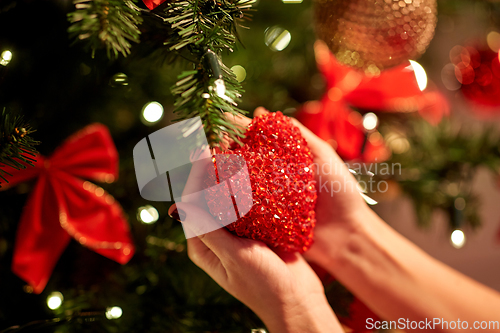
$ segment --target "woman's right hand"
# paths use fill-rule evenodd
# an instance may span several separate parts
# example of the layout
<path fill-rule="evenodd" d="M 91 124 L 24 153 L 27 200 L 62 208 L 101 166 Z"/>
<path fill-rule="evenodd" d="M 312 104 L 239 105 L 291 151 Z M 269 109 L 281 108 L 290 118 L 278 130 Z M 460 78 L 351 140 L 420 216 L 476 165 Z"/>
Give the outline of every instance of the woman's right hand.
<path fill-rule="evenodd" d="M 367 214 L 373 214 L 360 195 L 357 181 L 343 161 L 329 144 L 314 134 L 297 120 L 292 118 L 293 122 L 300 130 L 314 156 L 314 166 L 317 196 L 316 213 L 317 224 L 315 229 L 314 244 L 309 251 L 304 254 L 307 259 L 315 262 L 324 267 L 331 267 L 338 253 L 346 243 L 350 235 L 356 230 L 359 222 L 364 220 Z M 270 112 L 261 107 L 255 110 L 254 117 Z"/>

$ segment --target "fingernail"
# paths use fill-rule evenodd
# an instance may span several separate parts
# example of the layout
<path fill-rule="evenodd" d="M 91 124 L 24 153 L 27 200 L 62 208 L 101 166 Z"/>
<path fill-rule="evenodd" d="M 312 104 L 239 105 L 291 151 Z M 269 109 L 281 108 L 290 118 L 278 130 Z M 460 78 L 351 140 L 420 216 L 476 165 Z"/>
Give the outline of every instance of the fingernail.
<path fill-rule="evenodd" d="M 170 217 L 180 222 L 184 221 L 186 216 L 185 212 L 183 210 L 176 208 L 178 207 L 172 206 L 168 213 Z M 172 209 L 171 211 L 172 207 L 174 207 L 173 211 Z"/>

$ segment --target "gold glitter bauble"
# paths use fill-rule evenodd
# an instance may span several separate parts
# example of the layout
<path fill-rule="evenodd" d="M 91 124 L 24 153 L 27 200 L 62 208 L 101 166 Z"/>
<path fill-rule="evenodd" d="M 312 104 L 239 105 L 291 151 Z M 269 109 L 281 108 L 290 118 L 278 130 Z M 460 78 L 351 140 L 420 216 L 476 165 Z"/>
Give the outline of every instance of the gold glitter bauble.
<path fill-rule="evenodd" d="M 363 70 L 368 73 L 377 75 L 381 70 L 398 65 L 407 60 L 417 58 L 424 53 L 433 37 L 437 19 L 437 7 L 436 0 L 315 0 L 315 26 L 317 36 L 326 43 L 339 61 L 349 66 Z"/>

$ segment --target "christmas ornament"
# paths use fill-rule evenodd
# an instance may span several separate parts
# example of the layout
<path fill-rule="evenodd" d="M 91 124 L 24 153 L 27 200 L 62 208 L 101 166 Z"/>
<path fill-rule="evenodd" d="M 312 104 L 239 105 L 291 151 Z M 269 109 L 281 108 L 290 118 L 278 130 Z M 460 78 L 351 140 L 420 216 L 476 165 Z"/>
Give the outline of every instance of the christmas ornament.
<path fill-rule="evenodd" d="M 227 226 L 229 230 L 240 236 L 262 241 L 272 247 L 287 251 L 305 252 L 313 244 L 313 229 L 316 223 L 314 210 L 316 199 L 316 193 L 313 172 L 313 158 L 306 142 L 302 137 L 298 128 L 294 127 L 290 119 L 278 112 L 264 115 L 254 118 L 246 133 L 246 138 L 242 140 L 245 146 L 213 156 L 218 176 L 229 165 L 234 166 L 234 159 L 224 159 L 224 155 L 236 154 L 244 158 L 249 169 L 253 199 L 253 206 L 247 214 Z M 220 220 L 224 222 L 224 213 L 230 210 L 221 206 L 220 192 L 209 188 L 205 192 L 205 197 L 211 214 Z M 234 198 L 238 199 L 242 190 L 238 180 L 231 179 L 231 186 Z M 207 183 L 214 184 L 214 179 L 208 179 Z"/>
<path fill-rule="evenodd" d="M 483 111 L 492 113 L 497 112 L 500 105 L 500 64 L 498 52 L 493 52 L 489 47 L 455 46 L 450 52 L 450 58 L 455 67 L 455 75 L 457 79 L 461 84 L 461 91 L 468 100 L 477 105 L 485 107 Z"/>
<path fill-rule="evenodd" d="M 401 1 L 379 0 L 315 0 L 315 28 L 317 36 L 325 42 L 341 63 L 363 70 L 368 73 L 377 75 L 384 69 L 402 64 L 409 59 L 414 59 L 423 54 L 433 37 L 437 19 L 437 11 L 436 0 L 409 0 Z"/>
<path fill-rule="evenodd" d="M 129 261 L 134 252 L 128 225 L 118 204 L 105 190 L 78 177 L 108 182 L 112 182 L 118 175 L 118 154 L 106 126 L 98 124 L 88 126 L 71 137 L 48 158 L 37 156 L 36 166 L 21 170 L 9 169 L 12 176 L 6 188 L 37 177 L 37 182 L 23 211 L 17 233 L 12 266 L 13 272 L 30 284 L 36 294 L 42 292 L 50 277 L 53 268 L 72 237 L 81 244 L 104 256 L 123 264 Z"/>
<path fill-rule="evenodd" d="M 342 158 L 348 160 L 360 160 L 367 163 L 381 162 L 389 158 L 390 154 L 380 133 L 366 123 L 362 115 L 353 109 L 377 112 L 417 112 L 432 124 L 437 124 L 443 116 L 449 114 L 449 106 L 443 95 L 436 91 L 421 91 L 418 84 L 413 68 L 409 62 L 385 71 L 376 77 L 364 74 L 339 63 L 323 42 L 318 41 L 315 45 L 315 51 L 317 64 L 320 71 L 326 79 L 326 92 L 321 101 L 314 101 L 305 103 L 296 115 L 297 119 L 323 139 L 331 144 Z"/>

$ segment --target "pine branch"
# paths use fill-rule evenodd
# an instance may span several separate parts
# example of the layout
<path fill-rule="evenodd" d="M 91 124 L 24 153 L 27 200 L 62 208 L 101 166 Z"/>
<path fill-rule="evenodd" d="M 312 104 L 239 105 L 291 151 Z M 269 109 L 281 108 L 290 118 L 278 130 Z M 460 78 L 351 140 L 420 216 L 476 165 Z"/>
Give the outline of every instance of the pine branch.
<path fill-rule="evenodd" d="M 17 116 L 10 114 L 4 107 L 0 119 L 0 188 L 1 186 L 2 180 L 8 183 L 6 176 L 10 176 L 12 175 L 2 169 L 2 167 L 8 166 L 18 170 L 26 168 L 26 164 L 33 166 L 34 158 L 37 152 L 34 146 L 39 144 L 39 142 L 32 139 L 29 135 L 35 131 L 30 126 L 25 123 L 22 116 Z"/>
<path fill-rule="evenodd" d="M 86 42 L 87 47 L 91 49 L 93 57 L 97 49 L 106 48 L 108 58 L 112 59 L 118 57 L 119 54 L 126 56 L 130 54 L 131 42 L 139 43 L 139 39 L 140 31 L 138 26 L 142 21 L 140 14 L 134 7 L 130 0 L 74 0 L 76 11 L 68 14 L 68 19 L 72 24 L 68 29 L 69 35 L 77 41 L 82 40 Z"/>
<path fill-rule="evenodd" d="M 394 175 L 395 179 L 414 202 L 419 224 L 424 226 L 430 224 L 432 212 L 436 209 L 441 209 L 449 213 L 450 228 L 457 228 L 467 223 L 473 228 L 479 226 L 481 222 L 478 212 L 480 207 L 480 202 L 472 190 L 472 181 L 479 167 L 483 167 L 488 169 L 498 176 L 500 168 L 500 152 L 499 135 L 493 126 L 472 132 L 468 126 L 459 128 L 448 120 L 443 120 L 440 125 L 435 127 L 423 120 L 413 119 L 404 131 L 406 135 L 403 139 L 409 143 L 409 149 L 401 154 L 394 154 L 388 163 L 399 163 L 401 167 L 401 175 Z"/>
<path fill-rule="evenodd" d="M 223 133 L 227 133 L 236 143 L 241 143 L 238 138 L 243 137 L 242 130 L 234 125 L 227 122 L 224 113 L 236 115 L 246 113 L 237 107 L 243 89 L 233 73 L 220 60 L 220 54 L 225 50 L 233 52 L 233 47 L 238 38 L 236 31 L 239 22 L 247 17 L 247 12 L 256 0 L 244 0 L 236 1 L 190 0 L 171 3 L 165 10 L 165 22 L 170 24 L 175 33 L 167 39 L 165 43 L 171 51 L 189 50 L 194 59 L 195 70 L 184 72 L 178 77 L 179 81 L 171 88 L 173 94 L 177 95 L 174 112 L 178 114 L 178 120 L 184 120 L 197 115 L 201 117 L 209 144 L 213 147 L 219 145 Z"/>
<path fill-rule="evenodd" d="M 233 51 L 234 45 L 238 39 L 237 28 L 241 22 L 249 17 L 248 12 L 256 0 L 196 0 L 174 1 L 167 4 L 163 13 L 159 13 L 141 9 L 129 1 L 109 0 L 74 0 L 77 11 L 68 15 L 73 25 L 68 29 L 71 35 L 87 42 L 93 52 L 105 43 L 109 58 L 116 57 L 120 54 L 129 55 L 131 46 L 129 41 L 139 42 L 139 32 L 137 25 L 142 22 L 141 12 L 149 13 L 144 18 L 156 20 L 161 19 L 166 29 L 161 30 L 166 33 L 164 45 L 167 53 L 178 55 L 194 64 L 195 71 L 185 71 L 171 90 L 177 97 L 175 104 L 179 121 L 200 115 L 210 146 L 218 146 L 224 132 L 236 142 L 240 142 L 238 138 L 243 136 L 240 128 L 226 121 L 224 113 L 235 114 L 247 113 L 237 107 L 243 89 L 233 73 L 220 61 L 220 56 L 223 51 Z"/>

